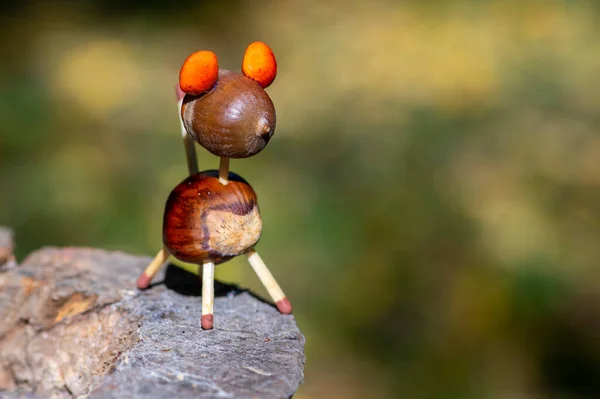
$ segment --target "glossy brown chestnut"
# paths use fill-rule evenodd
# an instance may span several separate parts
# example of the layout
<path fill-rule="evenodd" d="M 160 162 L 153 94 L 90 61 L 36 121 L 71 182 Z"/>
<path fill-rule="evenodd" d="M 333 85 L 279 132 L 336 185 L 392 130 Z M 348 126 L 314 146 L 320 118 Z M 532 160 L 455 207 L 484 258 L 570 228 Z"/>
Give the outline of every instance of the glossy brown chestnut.
<path fill-rule="evenodd" d="M 212 90 L 199 96 L 186 95 L 181 109 L 182 119 L 187 132 L 202 146 L 213 154 L 221 157 L 238 158 L 244 158 L 252 156 L 259 152 L 267 145 L 275 130 L 276 118 L 274 106 L 268 94 L 260 85 L 251 79 L 240 74 L 226 70 L 220 69 L 217 83 Z"/>
<path fill-rule="evenodd" d="M 167 200 L 163 223 L 163 242 L 168 251 L 176 258 L 185 262 L 200 264 L 207 262 L 222 263 L 249 250 L 256 245 L 261 235 L 262 225 L 256 194 L 250 185 L 237 174 L 229 172 L 229 183 L 225 186 L 218 181 L 218 171 L 210 170 L 191 175 L 173 189 Z"/>

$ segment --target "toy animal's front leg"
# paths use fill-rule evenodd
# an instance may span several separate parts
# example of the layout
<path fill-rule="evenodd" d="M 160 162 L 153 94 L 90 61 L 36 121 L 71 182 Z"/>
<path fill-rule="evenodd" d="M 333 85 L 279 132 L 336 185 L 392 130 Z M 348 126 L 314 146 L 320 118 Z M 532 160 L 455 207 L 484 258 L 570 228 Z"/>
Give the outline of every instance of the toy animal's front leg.
<path fill-rule="evenodd" d="M 292 307 L 291 303 L 287 298 L 277 282 L 258 253 L 253 249 L 252 249 L 246 253 L 248 261 L 274 302 L 280 312 L 284 314 L 292 314 Z"/>
<path fill-rule="evenodd" d="M 201 327 L 206 330 L 213 328 L 213 316 L 214 294 L 214 274 L 215 264 L 212 262 L 207 262 L 202 265 L 202 306 Z"/>

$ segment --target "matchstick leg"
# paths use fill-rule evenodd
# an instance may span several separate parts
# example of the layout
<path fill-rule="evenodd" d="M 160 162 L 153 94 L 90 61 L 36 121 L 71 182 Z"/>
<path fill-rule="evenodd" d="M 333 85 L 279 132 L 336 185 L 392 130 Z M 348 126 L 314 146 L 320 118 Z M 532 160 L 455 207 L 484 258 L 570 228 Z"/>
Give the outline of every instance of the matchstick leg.
<path fill-rule="evenodd" d="M 284 314 L 288 314 L 292 313 L 292 306 L 273 276 L 257 252 L 253 249 L 247 253 L 248 261 L 276 305 L 279 311 Z"/>
<path fill-rule="evenodd" d="M 230 158 L 226 157 L 220 157 L 219 174 L 219 182 L 224 185 L 228 185 L 228 179 L 230 162 Z"/>
<path fill-rule="evenodd" d="M 202 265 L 202 306 L 201 327 L 206 330 L 213 328 L 213 316 L 214 294 L 214 271 L 215 265 L 211 262 L 207 262 Z"/>
<path fill-rule="evenodd" d="M 183 123 L 181 116 L 181 109 L 185 93 L 181 91 L 178 84 L 176 87 L 177 100 L 178 114 L 178 118 L 180 123 L 180 127 L 185 149 L 186 159 L 188 170 L 189 176 L 198 173 L 197 158 L 194 141 L 192 137 L 188 134 Z"/>
<path fill-rule="evenodd" d="M 146 269 L 140 276 L 137 281 L 137 287 L 142 290 L 148 288 L 153 278 L 164 264 L 167 260 L 169 255 L 168 251 L 163 247 L 157 254 L 151 262 Z"/>
<path fill-rule="evenodd" d="M 183 136 L 185 150 L 186 154 L 186 159 L 188 170 L 189 175 L 192 175 L 198 173 L 197 158 L 195 149 L 194 145 L 194 141 L 190 135 Z"/>

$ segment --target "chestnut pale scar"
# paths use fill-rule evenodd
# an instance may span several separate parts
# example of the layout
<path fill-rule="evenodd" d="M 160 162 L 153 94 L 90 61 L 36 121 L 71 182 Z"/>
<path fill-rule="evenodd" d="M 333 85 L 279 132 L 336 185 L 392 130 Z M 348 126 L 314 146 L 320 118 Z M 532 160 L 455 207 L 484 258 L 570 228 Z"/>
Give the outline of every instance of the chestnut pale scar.
<path fill-rule="evenodd" d="M 206 217 L 207 225 L 212 226 L 208 239 L 209 247 L 218 251 L 225 256 L 236 256 L 254 246 L 258 241 L 261 235 L 262 224 L 257 205 L 255 205 L 248 214 L 240 215 L 227 210 L 208 210 Z"/>

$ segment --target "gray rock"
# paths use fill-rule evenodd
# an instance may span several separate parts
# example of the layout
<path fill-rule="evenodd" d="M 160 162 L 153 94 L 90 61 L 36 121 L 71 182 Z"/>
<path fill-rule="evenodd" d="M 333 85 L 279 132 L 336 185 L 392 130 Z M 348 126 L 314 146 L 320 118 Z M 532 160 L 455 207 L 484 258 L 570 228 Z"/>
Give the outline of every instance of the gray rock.
<path fill-rule="evenodd" d="M 136 278 L 151 259 L 123 253 L 81 248 L 46 248 L 32 254 L 18 267 L 0 271 L 0 392 L 3 397 L 75 397 L 88 395 L 92 398 L 130 397 L 185 398 L 290 398 L 303 380 L 304 339 L 292 316 L 281 315 L 272 305 L 237 287 L 220 284 L 216 287 L 214 330 L 204 332 L 199 325 L 201 312 L 200 285 L 196 276 L 170 265 L 163 282 L 142 293 L 134 289 Z"/>
<path fill-rule="evenodd" d="M 103 386 L 92 393 L 91 398 L 104 398 L 129 395 L 188 398 L 287 398 L 292 396 L 303 377 L 304 351 L 304 339 L 295 324 L 293 317 L 280 315 L 277 310 L 246 292 L 232 293 L 215 301 L 215 325 L 212 331 L 204 331 L 198 328 L 201 305 L 198 298 L 182 296 L 162 287 L 130 302 L 127 311 L 140 316 L 144 321 L 138 330 L 138 341 L 119 364 L 115 373 L 103 381 Z"/>

